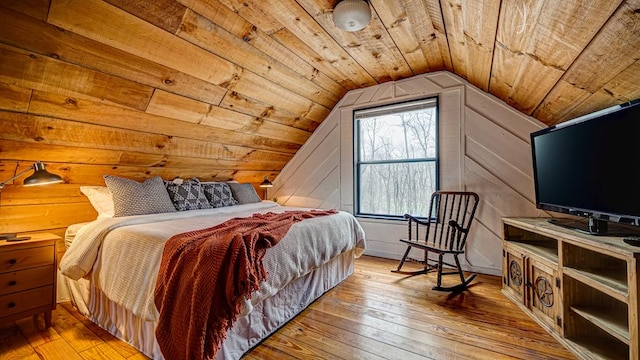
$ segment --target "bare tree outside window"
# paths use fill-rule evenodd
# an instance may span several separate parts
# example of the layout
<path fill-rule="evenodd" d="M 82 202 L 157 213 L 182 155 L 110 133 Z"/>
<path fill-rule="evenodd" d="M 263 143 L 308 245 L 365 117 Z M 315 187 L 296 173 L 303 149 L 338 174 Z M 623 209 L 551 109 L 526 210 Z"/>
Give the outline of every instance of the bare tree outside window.
<path fill-rule="evenodd" d="M 437 99 L 426 99 L 413 102 L 355 111 L 357 148 L 356 153 L 357 214 L 362 215 L 389 217 L 400 217 L 406 213 L 427 216 L 430 196 L 437 188 L 437 143 Z"/>

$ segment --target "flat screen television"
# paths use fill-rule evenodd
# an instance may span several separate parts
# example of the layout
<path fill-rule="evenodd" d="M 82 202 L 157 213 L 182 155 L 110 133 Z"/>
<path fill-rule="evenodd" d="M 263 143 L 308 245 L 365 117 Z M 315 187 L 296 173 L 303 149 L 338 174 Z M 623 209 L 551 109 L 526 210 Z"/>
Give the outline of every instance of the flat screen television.
<path fill-rule="evenodd" d="M 580 216 L 579 220 L 551 219 L 553 223 L 591 234 L 617 236 L 640 236 L 640 99 L 587 115 L 532 133 L 531 140 L 536 206 L 541 209 Z"/>

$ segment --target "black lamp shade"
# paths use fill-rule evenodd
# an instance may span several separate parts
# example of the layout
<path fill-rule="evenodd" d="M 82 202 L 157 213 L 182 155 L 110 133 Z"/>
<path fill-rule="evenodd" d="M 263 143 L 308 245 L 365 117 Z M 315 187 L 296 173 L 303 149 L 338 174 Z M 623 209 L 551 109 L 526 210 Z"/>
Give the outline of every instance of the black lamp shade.
<path fill-rule="evenodd" d="M 262 188 L 269 188 L 273 187 L 273 185 L 269 180 L 267 176 L 265 176 L 264 180 L 259 186 Z"/>
<path fill-rule="evenodd" d="M 31 176 L 27 177 L 24 181 L 24 186 L 34 186 L 50 184 L 59 183 L 63 181 L 61 177 L 57 175 L 51 173 L 46 170 L 44 164 L 40 162 L 36 162 L 33 167 L 34 172 Z"/>

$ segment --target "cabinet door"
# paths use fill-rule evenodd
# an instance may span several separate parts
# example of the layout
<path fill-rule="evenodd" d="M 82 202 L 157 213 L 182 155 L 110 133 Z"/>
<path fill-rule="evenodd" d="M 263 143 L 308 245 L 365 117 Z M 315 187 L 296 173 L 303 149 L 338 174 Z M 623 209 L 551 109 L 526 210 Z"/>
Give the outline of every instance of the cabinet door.
<path fill-rule="evenodd" d="M 527 286 L 531 288 L 530 295 L 530 302 L 529 307 L 536 317 L 548 324 L 550 328 L 558 331 L 561 327 L 561 320 L 559 314 L 559 309 L 561 309 L 559 290 L 556 283 L 557 279 L 557 271 L 532 257 L 528 257 L 528 270 L 529 276 L 527 280 Z"/>
<path fill-rule="evenodd" d="M 507 246 L 503 249 L 503 289 L 515 299 L 516 299 L 523 304 L 527 305 L 526 298 L 527 298 L 525 285 L 526 281 L 524 254 Z"/>

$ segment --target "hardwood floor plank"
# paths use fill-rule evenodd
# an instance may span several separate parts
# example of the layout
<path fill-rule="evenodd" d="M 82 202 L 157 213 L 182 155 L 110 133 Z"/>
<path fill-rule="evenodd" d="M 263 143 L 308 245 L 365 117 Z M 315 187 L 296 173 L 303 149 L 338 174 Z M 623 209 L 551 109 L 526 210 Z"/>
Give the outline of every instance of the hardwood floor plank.
<path fill-rule="evenodd" d="M 61 338 L 56 340 L 39 346 L 35 348 L 38 355 L 41 359 L 48 360 L 81 360 L 83 359 L 74 349 L 68 342 Z"/>
<path fill-rule="evenodd" d="M 70 314 L 67 310 L 60 306 L 52 313 L 52 326 L 71 347 L 76 354 L 85 350 L 103 343 L 101 339 L 84 325 L 76 320 L 74 316 Z"/>
<path fill-rule="evenodd" d="M 463 292 L 455 295 L 443 293 L 436 294 L 432 291 L 430 286 L 424 290 L 416 289 L 415 295 L 411 294 L 412 290 L 408 288 L 414 285 L 409 285 L 401 288 L 402 292 L 392 289 L 398 285 L 383 287 L 380 283 L 370 284 L 363 286 L 360 284 L 353 286 L 351 281 L 341 288 L 341 291 L 349 291 L 355 295 L 362 297 L 362 292 L 370 293 L 373 298 L 382 298 L 384 302 L 389 302 L 395 305 L 401 304 L 405 302 L 418 302 L 432 311 L 446 311 L 448 315 L 457 315 L 462 306 L 466 306 L 464 316 L 466 320 L 472 318 L 466 315 L 476 315 L 481 317 L 485 321 L 486 315 L 496 315 L 491 320 L 502 322 L 506 320 L 510 320 L 521 316 L 521 311 L 515 307 L 511 307 L 506 299 L 493 300 L 485 298 L 481 293 L 476 293 L 479 288 L 480 284 L 478 283 L 467 292 Z M 384 294 L 389 296 L 381 296 L 378 294 Z M 359 276 L 355 273 L 354 277 Z"/>
<path fill-rule="evenodd" d="M 36 316 L 18 320 L 16 323 L 22 333 L 27 339 L 32 348 L 60 338 L 60 336 L 53 327 L 47 328 L 45 330 L 44 317 L 41 313 Z"/>
<path fill-rule="evenodd" d="M 321 358 L 364 359 L 378 360 L 387 358 L 376 355 L 374 351 L 368 351 L 362 348 L 366 345 L 359 342 L 366 343 L 368 339 L 361 337 L 357 334 L 328 326 L 316 322 L 305 317 L 294 319 L 284 327 L 277 332 L 284 335 L 292 339 L 294 344 L 303 347 L 309 347 L 324 350 L 328 355 Z"/>
<path fill-rule="evenodd" d="M 247 353 L 243 358 L 248 360 L 265 359 L 303 360 L 310 359 L 450 359 L 454 360 L 483 359 L 514 359 L 531 360 L 554 359 L 576 359 L 570 353 L 501 293 L 501 277 L 479 275 L 468 290 L 455 294 L 431 290 L 435 280 L 434 274 L 409 277 L 389 271 L 396 268 L 398 261 L 364 256 L 357 260 L 354 274 L 312 304 L 299 315 Z M 42 331 L 41 319 L 26 318 L 14 323 L 0 325 L 0 360 L 29 359 L 114 359 L 149 360 L 146 356 L 127 344 L 119 340 L 84 317 L 69 303 L 61 303 L 53 313 L 53 328 Z"/>
<path fill-rule="evenodd" d="M 0 324 L 0 360 L 39 360 L 39 358 L 33 347 L 30 346 L 28 341 L 21 333 L 18 327 L 13 323 L 9 324 Z"/>
<path fill-rule="evenodd" d="M 439 336 L 405 326 L 395 324 L 391 321 L 383 319 L 378 319 L 351 311 L 344 312 L 338 316 L 329 312 L 313 310 L 309 312 L 307 317 L 325 323 L 330 326 L 346 329 L 358 328 L 361 335 L 396 348 L 400 350 L 418 354 L 422 357 L 432 359 L 445 359 L 460 358 L 469 359 L 496 358 L 501 356 L 506 359 L 518 359 L 494 352 L 488 349 L 487 353 L 479 357 L 475 355 L 477 348 L 455 339 L 447 338 L 446 332 Z"/>
<path fill-rule="evenodd" d="M 88 349 L 80 353 L 83 358 L 87 360 L 123 360 L 126 358 L 122 356 L 106 343 L 103 343 Z"/>
<path fill-rule="evenodd" d="M 128 357 L 127 356 L 127 360 L 149 360 L 149 358 L 143 354 L 141 353 L 137 353 L 132 356 Z"/>
<path fill-rule="evenodd" d="M 254 350 L 260 349 L 265 346 L 272 351 L 277 350 L 278 352 L 277 356 L 274 354 L 261 354 L 259 358 L 276 358 L 280 359 L 284 358 L 297 359 L 328 359 L 335 358 L 335 355 L 334 355 L 316 347 L 306 343 L 302 343 L 286 335 L 277 332 L 270 337 L 259 347 Z M 255 354 L 252 350 L 248 355 Z"/>
<path fill-rule="evenodd" d="M 105 330 L 101 328 L 74 309 L 70 302 L 66 302 L 59 305 L 69 312 L 74 318 L 90 330 L 109 346 L 115 350 L 120 356 L 129 359 L 136 355 L 140 355 L 139 351 L 132 346 L 120 340 Z"/>
<path fill-rule="evenodd" d="M 433 334 L 445 334 L 462 343 L 470 343 L 478 347 L 513 355 L 518 354 L 522 358 L 529 358 L 529 350 L 534 350 L 539 353 L 540 358 L 575 358 L 541 328 L 501 295 L 498 277 L 480 275 L 472 288 L 457 295 L 439 292 L 428 289 L 412 292 L 405 287 L 400 288 L 397 283 L 386 285 L 383 283 L 404 275 L 377 272 L 363 275 L 362 283 L 355 278 L 361 275 L 356 274 L 342 284 L 339 288 L 327 295 L 340 304 L 316 303 L 310 307 L 325 306 L 332 311 L 349 308 L 351 313 L 364 313 L 368 311 L 378 317 L 391 319 L 399 324 L 421 329 L 426 325 Z M 526 349 L 513 349 L 511 344 L 526 342 Z M 499 294 L 495 301 L 488 298 L 484 294 Z M 405 304 L 416 305 L 406 309 Z M 345 299 L 340 298 L 341 294 L 349 297 Z M 367 281 L 373 277 L 377 281 Z M 420 275 L 426 278 L 433 275 Z M 366 322 L 360 318 L 359 323 Z M 381 276 L 385 281 L 379 281 Z M 419 279 L 415 284 L 420 285 Z"/>
<path fill-rule="evenodd" d="M 293 360 L 298 360 L 299 358 L 279 349 L 278 347 L 272 347 L 273 343 L 279 338 L 276 336 L 276 339 L 271 340 L 271 337 L 262 344 L 254 349 L 249 353 L 244 356 L 243 359 L 270 359 Z"/>

